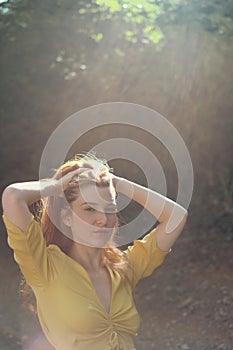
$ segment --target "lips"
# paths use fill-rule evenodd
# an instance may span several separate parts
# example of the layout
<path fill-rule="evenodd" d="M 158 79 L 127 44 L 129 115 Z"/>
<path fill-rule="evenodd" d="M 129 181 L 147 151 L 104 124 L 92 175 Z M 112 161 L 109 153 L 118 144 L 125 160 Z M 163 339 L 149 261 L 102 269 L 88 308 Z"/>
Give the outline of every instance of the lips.
<path fill-rule="evenodd" d="M 95 230 L 94 233 L 96 234 L 105 235 L 110 233 L 110 230 L 98 229 L 100 230 Z"/>

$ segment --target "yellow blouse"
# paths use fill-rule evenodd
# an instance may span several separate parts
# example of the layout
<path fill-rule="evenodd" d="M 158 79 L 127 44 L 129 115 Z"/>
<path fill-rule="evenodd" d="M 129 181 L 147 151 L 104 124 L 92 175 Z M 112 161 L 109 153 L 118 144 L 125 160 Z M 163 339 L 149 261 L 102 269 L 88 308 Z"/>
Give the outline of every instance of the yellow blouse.
<path fill-rule="evenodd" d="M 14 257 L 20 268 L 27 282 L 32 288 L 36 297 L 39 320 L 43 331 L 51 344 L 58 350 L 131 350 L 135 349 L 133 341 L 138 331 L 140 319 L 134 303 L 132 292 L 139 280 L 150 275 L 163 261 L 167 253 L 159 249 L 156 245 L 156 229 L 153 230 L 141 240 L 135 240 L 133 245 L 125 251 L 131 267 L 127 271 L 127 279 L 123 278 L 119 273 L 108 267 L 112 282 L 112 288 L 111 305 L 109 313 L 105 311 L 96 293 L 87 271 L 77 262 L 65 254 L 55 245 L 46 246 L 39 223 L 32 217 L 28 229 L 24 232 L 10 222 L 3 213 L 3 219 L 7 229 L 9 246 L 14 250 Z"/>

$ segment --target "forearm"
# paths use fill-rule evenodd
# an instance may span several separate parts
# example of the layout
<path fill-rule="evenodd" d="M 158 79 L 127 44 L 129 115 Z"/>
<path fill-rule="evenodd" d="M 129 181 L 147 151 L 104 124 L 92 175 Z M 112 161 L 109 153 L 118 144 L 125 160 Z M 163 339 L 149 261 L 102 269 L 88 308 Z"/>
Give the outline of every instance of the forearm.
<path fill-rule="evenodd" d="M 37 201 L 42 197 L 55 196 L 61 195 L 67 187 L 72 178 L 78 175 L 88 168 L 80 167 L 69 172 L 65 175 L 59 179 L 49 178 L 50 179 L 45 179 L 38 181 L 32 181 L 28 182 L 16 183 L 10 185 L 4 190 L 3 197 L 11 197 L 15 200 L 26 203 L 29 205 Z"/>
<path fill-rule="evenodd" d="M 177 203 L 159 193 L 137 184 L 126 179 L 125 178 L 115 177 L 114 182 L 117 192 L 120 192 L 137 202 L 148 210 L 151 214 L 155 216 L 160 223 L 168 221 L 172 213 L 175 212 L 177 216 L 182 217 L 187 215 L 187 210 Z"/>
<path fill-rule="evenodd" d="M 30 205 L 44 197 L 50 196 L 58 194 L 57 181 L 58 180 L 56 180 L 48 179 L 50 180 L 34 181 L 10 184 L 5 190 L 3 194 L 3 195 L 7 193 L 8 195 L 12 197 L 12 199 L 19 201 L 24 202 L 28 205 Z"/>
<path fill-rule="evenodd" d="M 38 181 L 25 182 L 21 183 L 17 183 L 10 185 L 4 190 L 2 198 L 2 204 L 4 212 L 10 221 L 16 225 L 23 230 L 25 230 L 30 222 L 31 216 L 30 212 L 28 207 L 35 202 L 44 197 L 55 196 L 61 195 L 66 188 L 68 184 L 73 177 L 78 175 L 80 170 L 76 168 L 76 170 L 70 172 L 58 180 L 54 179 L 49 179 Z"/>
<path fill-rule="evenodd" d="M 54 185 L 52 181 L 48 182 L 33 181 L 31 182 L 16 183 L 8 186 L 4 191 L 2 197 L 2 204 L 3 210 L 8 219 L 14 224 L 25 232 L 31 219 L 31 213 L 29 209 L 29 206 L 40 199 L 41 197 L 51 195 L 54 191 Z"/>

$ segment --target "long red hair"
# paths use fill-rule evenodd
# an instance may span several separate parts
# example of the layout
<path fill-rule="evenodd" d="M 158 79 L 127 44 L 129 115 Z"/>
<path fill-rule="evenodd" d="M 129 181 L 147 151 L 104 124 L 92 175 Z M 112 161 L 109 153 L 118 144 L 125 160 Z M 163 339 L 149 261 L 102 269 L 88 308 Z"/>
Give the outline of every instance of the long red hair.
<path fill-rule="evenodd" d="M 58 196 L 51 196 L 46 198 L 42 203 L 40 214 L 40 219 L 42 231 L 47 245 L 54 244 L 58 246 L 64 253 L 68 254 L 69 251 L 73 242 L 71 234 L 65 234 L 59 223 L 61 223 L 61 210 L 67 207 L 67 203 L 69 204 L 77 198 L 79 194 L 79 185 L 77 181 L 71 181 L 64 192 L 64 197 Z M 99 186 L 110 186 L 111 178 L 110 174 L 112 170 L 106 161 L 98 158 L 92 154 L 79 154 L 62 165 L 58 168 L 53 177 L 54 179 L 58 179 L 81 166 L 85 163 L 91 167 L 93 167 L 98 170 L 88 172 L 84 181 L 89 182 L 95 182 Z M 103 263 L 111 267 L 123 275 L 125 275 L 124 271 L 128 263 L 122 251 L 116 247 L 114 240 L 114 236 L 113 234 L 106 247 L 102 248 Z"/>

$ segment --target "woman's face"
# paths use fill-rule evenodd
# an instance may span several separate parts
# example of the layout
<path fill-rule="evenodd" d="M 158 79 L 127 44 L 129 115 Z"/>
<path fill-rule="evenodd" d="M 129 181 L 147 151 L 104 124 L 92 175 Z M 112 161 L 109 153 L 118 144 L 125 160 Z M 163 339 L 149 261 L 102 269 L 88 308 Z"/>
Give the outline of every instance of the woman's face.
<path fill-rule="evenodd" d="M 80 186 L 80 194 L 76 200 L 71 203 L 72 213 L 70 219 L 70 226 L 73 236 L 73 240 L 81 244 L 93 247 L 104 247 L 109 240 L 113 233 L 113 229 L 117 226 L 117 218 L 116 195 L 115 190 L 112 184 L 105 187 L 98 187 L 94 182 Z"/>

